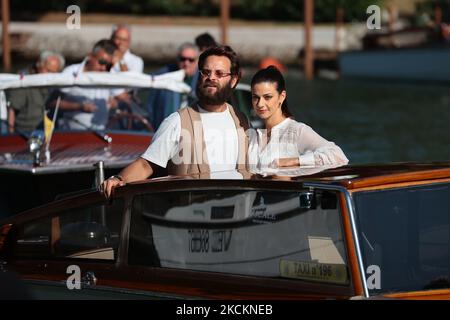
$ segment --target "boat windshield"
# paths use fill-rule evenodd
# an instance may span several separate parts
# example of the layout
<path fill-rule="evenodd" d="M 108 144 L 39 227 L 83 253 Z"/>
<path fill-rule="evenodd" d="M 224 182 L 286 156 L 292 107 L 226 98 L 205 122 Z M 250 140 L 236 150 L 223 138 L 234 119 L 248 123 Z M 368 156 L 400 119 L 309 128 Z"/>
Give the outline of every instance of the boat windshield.
<path fill-rule="evenodd" d="M 236 274 L 262 277 L 285 278 L 341 285 L 348 285 L 349 279 L 346 254 L 341 225 L 339 206 L 337 193 L 320 190 L 300 192 L 295 191 L 257 190 L 226 190 L 212 189 L 147 193 L 134 198 L 132 209 L 128 263 L 135 265 L 158 266 L 164 268 L 171 268 Z"/>
<path fill-rule="evenodd" d="M 354 194 L 357 226 L 368 286 L 370 294 L 450 288 L 449 278 L 450 274 L 450 183 L 435 184 L 383 190 L 358 192 Z"/>
<path fill-rule="evenodd" d="M 131 79 L 119 77 L 122 75 L 101 75 L 104 77 L 97 81 L 99 86 L 80 86 L 68 85 L 64 87 L 59 87 L 55 85 L 46 85 L 44 81 L 60 75 L 33 75 L 43 77 L 43 87 L 38 86 L 34 83 L 28 86 L 24 84 L 19 87 L 13 83 L 9 89 L 7 79 L 0 83 L 0 136 L 14 133 L 29 138 L 32 132 L 36 130 L 44 131 L 44 123 L 48 127 L 52 120 L 56 130 L 61 131 L 123 131 L 154 132 L 158 129 L 162 115 L 156 115 L 156 109 L 165 107 L 156 103 L 155 97 L 162 92 L 172 92 L 180 102 L 180 107 L 191 104 L 195 101 L 195 97 L 189 94 L 190 88 L 178 88 L 187 85 L 181 80 L 176 78 L 178 72 L 172 72 L 160 76 L 174 78 L 171 82 L 155 79 L 155 87 L 135 87 L 131 86 L 124 88 L 112 86 L 111 81 L 121 81 L 125 83 Z M 256 115 L 252 114 L 250 90 L 248 86 L 243 85 L 235 89 L 229 102 L 246 115 L 255 127 L 262 127 Z M 138 76 L 146 78 L 151 76 L 142 74 Z M 89 85 L 89 77 L 85 82 Z M 48 119 L 44 120 L 44 113 Z"/>

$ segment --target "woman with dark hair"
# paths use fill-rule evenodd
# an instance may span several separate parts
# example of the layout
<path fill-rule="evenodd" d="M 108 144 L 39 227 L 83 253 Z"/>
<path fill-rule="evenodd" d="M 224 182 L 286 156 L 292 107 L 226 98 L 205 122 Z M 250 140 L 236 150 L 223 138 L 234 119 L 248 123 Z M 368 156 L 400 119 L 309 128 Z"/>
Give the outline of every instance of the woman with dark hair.
<path fill-rule="evenodd" d="M 287 106 L 285 81 L 280 71 L 272 65 L 264 69 L 259 70 L 253 77 L 251 82 L 252 98 L 252 103 L 255 113 L 265 122 L 265 129 L 259 129 L 250 135 L 249 154 L 250 171 L 256 171 L 266 168 L 305 166 L 311 167 L 344 165 L 348 163 L 348 159 L 340 148 L 335 143 L 328 141 L 315 132 L 312 128 L 305 124 L 294 120 Z"/>

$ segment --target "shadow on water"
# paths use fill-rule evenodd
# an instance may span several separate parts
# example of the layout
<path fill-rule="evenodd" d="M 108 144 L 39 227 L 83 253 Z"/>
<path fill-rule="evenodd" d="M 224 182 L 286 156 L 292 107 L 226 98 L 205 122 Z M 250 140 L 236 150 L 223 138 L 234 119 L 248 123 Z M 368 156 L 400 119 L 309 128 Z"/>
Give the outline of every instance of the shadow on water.
<path fill-rule="evenodd" d="M 341 146 L 352 164 L 400 161 L 437 161 L 450 160 L 450 106 L 450 94 L 449 85 L 433 85 L 387 81 L 342 80 L 332 81 L 317 79 L 310 82 L 302 80 L 299 74 L 291 73 L 286 76 L 289 105 L 297 120 L 304 122 L 312 127 L 325 138 Z"/>

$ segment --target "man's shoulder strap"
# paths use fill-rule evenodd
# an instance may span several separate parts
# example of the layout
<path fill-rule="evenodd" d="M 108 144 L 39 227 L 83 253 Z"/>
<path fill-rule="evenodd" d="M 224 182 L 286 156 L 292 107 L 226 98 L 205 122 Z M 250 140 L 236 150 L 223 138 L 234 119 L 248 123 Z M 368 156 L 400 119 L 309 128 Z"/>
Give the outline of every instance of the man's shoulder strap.
<path fill-rule="evenodd" d="M 197 106 L 195 105 L 191 105 L 193 106 L 188 106 L 180 109 L 176 111 L 179 113 L 181 120 L 182 126 L 188 122 L 192 124 L 193 121 L 201 121 L 200 114 Z"/>
<path fill-rule="evenodd" d="M 199 110 L 197 105 L 193 105 L 178 110 L 181 120 L 181 125 L 182 135 L 185 133 L 189 133 L 190 139 L 188 145 L 184 145 L 183 148 L 189 149 L 193 157 L 191 164 L 198 167 L 198 172 L 209 172 L 208 158 L 206 152 L 202 152 L 206 149 L 202 124 Z M 191 173 L 194 168 L 191 166 Z M 186 141 L 181 143 L 187 143 Z"/>
<path fill-rule="evenodd" d="M 238 120 L 239 125 L 246 130 L 250 128 L 249 123 L 247 118 L 245 114 L 229 104 L 227 104 L 229 108 L 231 114 L 234 119 L 235 116 Z"/>
<path fill-rule="evenodd" d="M 199 115 L 199 110 L 197 104 L 192 104 L 192 105 L 181 108 L 176 111 L 181 115 L 179 116 L 181 116 L 189 114 L 198 113 Z"/>

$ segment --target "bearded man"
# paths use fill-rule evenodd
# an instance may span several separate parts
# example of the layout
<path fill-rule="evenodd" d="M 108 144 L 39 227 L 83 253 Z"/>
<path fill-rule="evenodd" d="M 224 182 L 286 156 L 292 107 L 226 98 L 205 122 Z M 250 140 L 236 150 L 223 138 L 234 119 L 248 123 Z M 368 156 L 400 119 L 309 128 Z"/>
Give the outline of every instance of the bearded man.
<path fill-rule="evenodd" d="M 131 182 L 145 179 L 153 175 L 158 167 L 167 168 L 168 175 L 198 174 L 215 178 L 221 177 L 221 172 L 246 169 L 248 142 L 246 131 L 249 127 L 246 117 L 226 102 L 231 95 L 240 78 L 240 65 L 236 54 L 229 46 L 215 46 L 208 49 L 200 55 L 198 65 L 200 76 L 196 87 L 197 103 L 173 113 L 165 119 L 154 136 L 150 145 L 143 155 L 121 171 L 119 175 L 113 176 L 103 182 L 101 188 L 105 196 L 109 197 L 116 186 Z"/>

